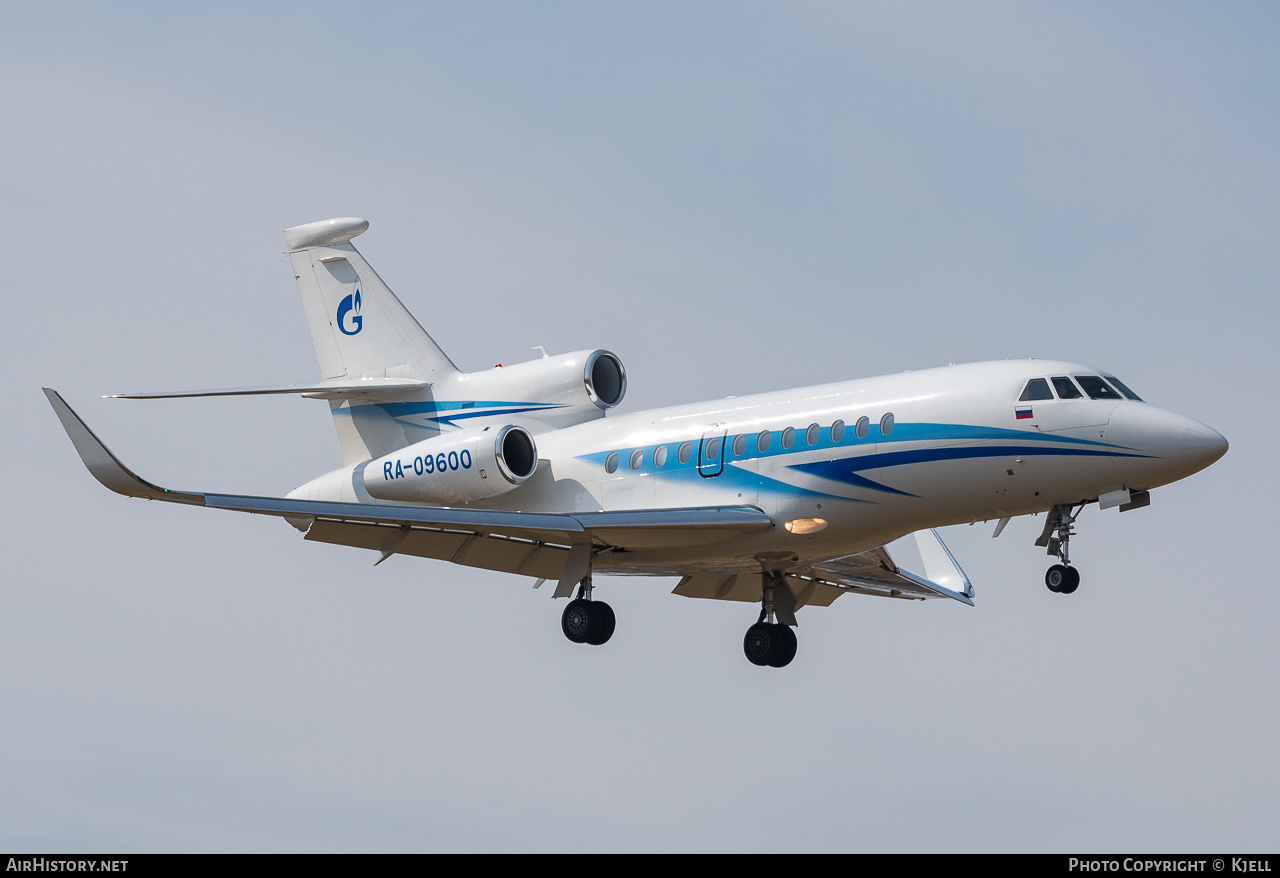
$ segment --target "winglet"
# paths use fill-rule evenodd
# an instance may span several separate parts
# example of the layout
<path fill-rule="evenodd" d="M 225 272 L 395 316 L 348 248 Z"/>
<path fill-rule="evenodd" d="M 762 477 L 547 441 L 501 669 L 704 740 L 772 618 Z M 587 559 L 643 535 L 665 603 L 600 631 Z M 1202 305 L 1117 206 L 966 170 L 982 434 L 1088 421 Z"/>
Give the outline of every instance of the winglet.
<path fill-rule="evenodd" d="M 54 389 L 42 388 L 82 460 L 90 472 L 99 482 L 112 491 L 127 496 L 204 505 L 204 495 L 171 491 L 153 484 L 139 477 L 123 464 L 98 438 Z"/>

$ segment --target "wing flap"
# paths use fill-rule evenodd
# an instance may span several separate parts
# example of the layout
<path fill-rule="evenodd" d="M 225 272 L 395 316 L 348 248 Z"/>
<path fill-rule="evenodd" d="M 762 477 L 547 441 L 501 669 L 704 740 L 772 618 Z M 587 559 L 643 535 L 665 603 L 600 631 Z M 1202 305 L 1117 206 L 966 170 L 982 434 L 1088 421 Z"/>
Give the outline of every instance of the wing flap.
<path fill-rule="evenodd" d="M 805 606 L 828 606 L 844 592 L 912 600 L 946 597 L 973 606 L 974 588 L 935 530 L 927 529 L 913 534 L 923 570 L 921 574 L 904 569 L 894 555 L 898 541 L 877 549 L 826 560 L 807 570 L 785 573 L 785 582 L 795 598 L 795 609 Z M 753 602 L 762 600 L 762 573 L 724 574 L 698 572 L 684 576 L 672 592 L 688 597 Z"/>
<path fill-rule="evenodd" d="M 683 577 L 672 592 L 687 597 L 757 603 L 762 599 L 763 578 L 761 573 L 744 574 L 696 574 Z M 785 579 L 795 599 L 795 610 L 805 606 L 828 606 L 844 592 L 844 588 L 807 577 L 788 575 Z"/>
<path fill-rule="evenodd" d="M 453 562 L 461 565 L 547 579 L 559 579 L 570 552 L 564 547 L 477 533 L 462 533 L 410 527 L 407 532 L 392 524 L 384 524 L 318 519 L 309 527 L 305 536 L 306 540 Z"/>

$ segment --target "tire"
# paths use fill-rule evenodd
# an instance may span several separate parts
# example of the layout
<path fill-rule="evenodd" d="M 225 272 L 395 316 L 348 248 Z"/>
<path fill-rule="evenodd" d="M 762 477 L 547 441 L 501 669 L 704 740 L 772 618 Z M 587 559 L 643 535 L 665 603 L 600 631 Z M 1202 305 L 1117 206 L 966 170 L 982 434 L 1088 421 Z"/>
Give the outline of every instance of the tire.
<path fill-rule="evenodd" d="M 1061 594 L 1070 594 L 1076 591 L 1080 582 L 1080 574 L 1077 568 L 1071 567 L 1067 567 L 1067 576 L 1065 581 L 1059 590 Z"/>
<path fill-rule="evenodd" d="M 1056 564 L 1049 568 L 1045 575 L 1045 584 L 1050 591 L 1056 593 L 1061 593 L 1064 587 L 1070 580 L 1070 568 L 1064 565 Z"/>
<path fill-rule="evenodd" d="M 588 604 L 590 609 L 598 618 L 597 631 L 585 641 L 592 645 L 602 645 L 610 639 L 614 632 L 616 625 L 616 616 L 610 605 L 600 601 L 593 601 Z"/>
<path fill-rule="evenodd" d="M 768 662 L 769 666 L 779 668 L 787 666 L 795 657 L 798 645 L 796 634 L 789 626 L 779 624 L 774 626 L 778 636 L 778 648 Z"/>
<path fill-rule="evenodd" d="M 567 605 L 562 615 L 562 630 L 567 639 L 575 643 L 588 643 L 592 637 L 596 635 L 600 629 L 602 619 L 600 614 L 594 611 L 590 602 L 580 599 L 575 599 Z"/>

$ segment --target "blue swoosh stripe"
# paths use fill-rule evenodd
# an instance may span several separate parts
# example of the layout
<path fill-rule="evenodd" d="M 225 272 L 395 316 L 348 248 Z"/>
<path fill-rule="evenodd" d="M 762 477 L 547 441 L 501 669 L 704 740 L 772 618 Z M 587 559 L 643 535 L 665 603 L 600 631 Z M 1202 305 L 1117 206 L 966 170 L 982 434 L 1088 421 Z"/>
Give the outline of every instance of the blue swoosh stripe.
<path fill-rule="evenodd" d="M 1077 445 L 1086 445 L 1133 450 L 1127 447 L 1096 440 L 1040 433 L 1035 431 L 971 425 L 924 423 L 901 423 L 896 425 L 889 436 L 882 436 L 875 441 L 881 443 L 915 441 L 1000 440 L 1029 441 Z"/>
<path fill-rule="evenodd" d="M 860 470 L 895 467 L 921 463 L 1008 456 L 1013 455 L 1038 456 L 1139 457 L 1148 455 L 1125 454 L 1100 450 L 1053 448 L 1025 446 L 977 447 L 956 447 L 952 447 L 881 453 L 877 455 L 792 465 L 788 467 L 813 475 L 861 487 L 867 487 L 907 496 L 916 496 L 884 486 L 858 474 Z"/>
<path fill-rule="evenodd" d="M 880 453 L 875 456 L 881 468 L 907 465 L 915 463 L 1015 455 L 1038 456 L 1138 457 L 1149 457 L 1141 454 L 1127 454 L 1101 450 L 1053 448 L 1026 446 L 991 446 L 973 447 L 965 446 Z"/>

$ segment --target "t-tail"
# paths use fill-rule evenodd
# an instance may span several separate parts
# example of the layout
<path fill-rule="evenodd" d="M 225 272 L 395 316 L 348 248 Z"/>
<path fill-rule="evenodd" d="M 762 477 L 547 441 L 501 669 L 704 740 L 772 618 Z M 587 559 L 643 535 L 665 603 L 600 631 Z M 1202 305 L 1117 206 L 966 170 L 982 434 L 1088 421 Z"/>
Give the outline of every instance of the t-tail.
<path fill-rule="evenodd" d="M 330 405 L 346 465 L 377 457 L 440 432 L 437 425 L 420 424 L 398 417 L 394 408 L 432 409 L 432 389 L 457 373 L 458 369 L 350 242 L 368 229 L 370 223 L 360 218 L 339 218 L 304 224 L 283 231 L 323 380 L 369 389 L 356 395 L 330 395 Z"/>
<path fill-rule="evenodd" d="M 313 384 L 115 395 L 126 398 L 159 398 L 293 393 L 329 401 L 346 468 L 387 455 L 444 433 L 516 425 L 530 435 L 599 417 L 622 400 L 626 385 L 625 371 L 617 357 L 606 350 L 580 351 L 472 373 L 461 372 L 360 254 L 351 241 L 370 227 L 360 218 L 336 218 L 284 229 L 286 243 L 323 380 Z"/>

